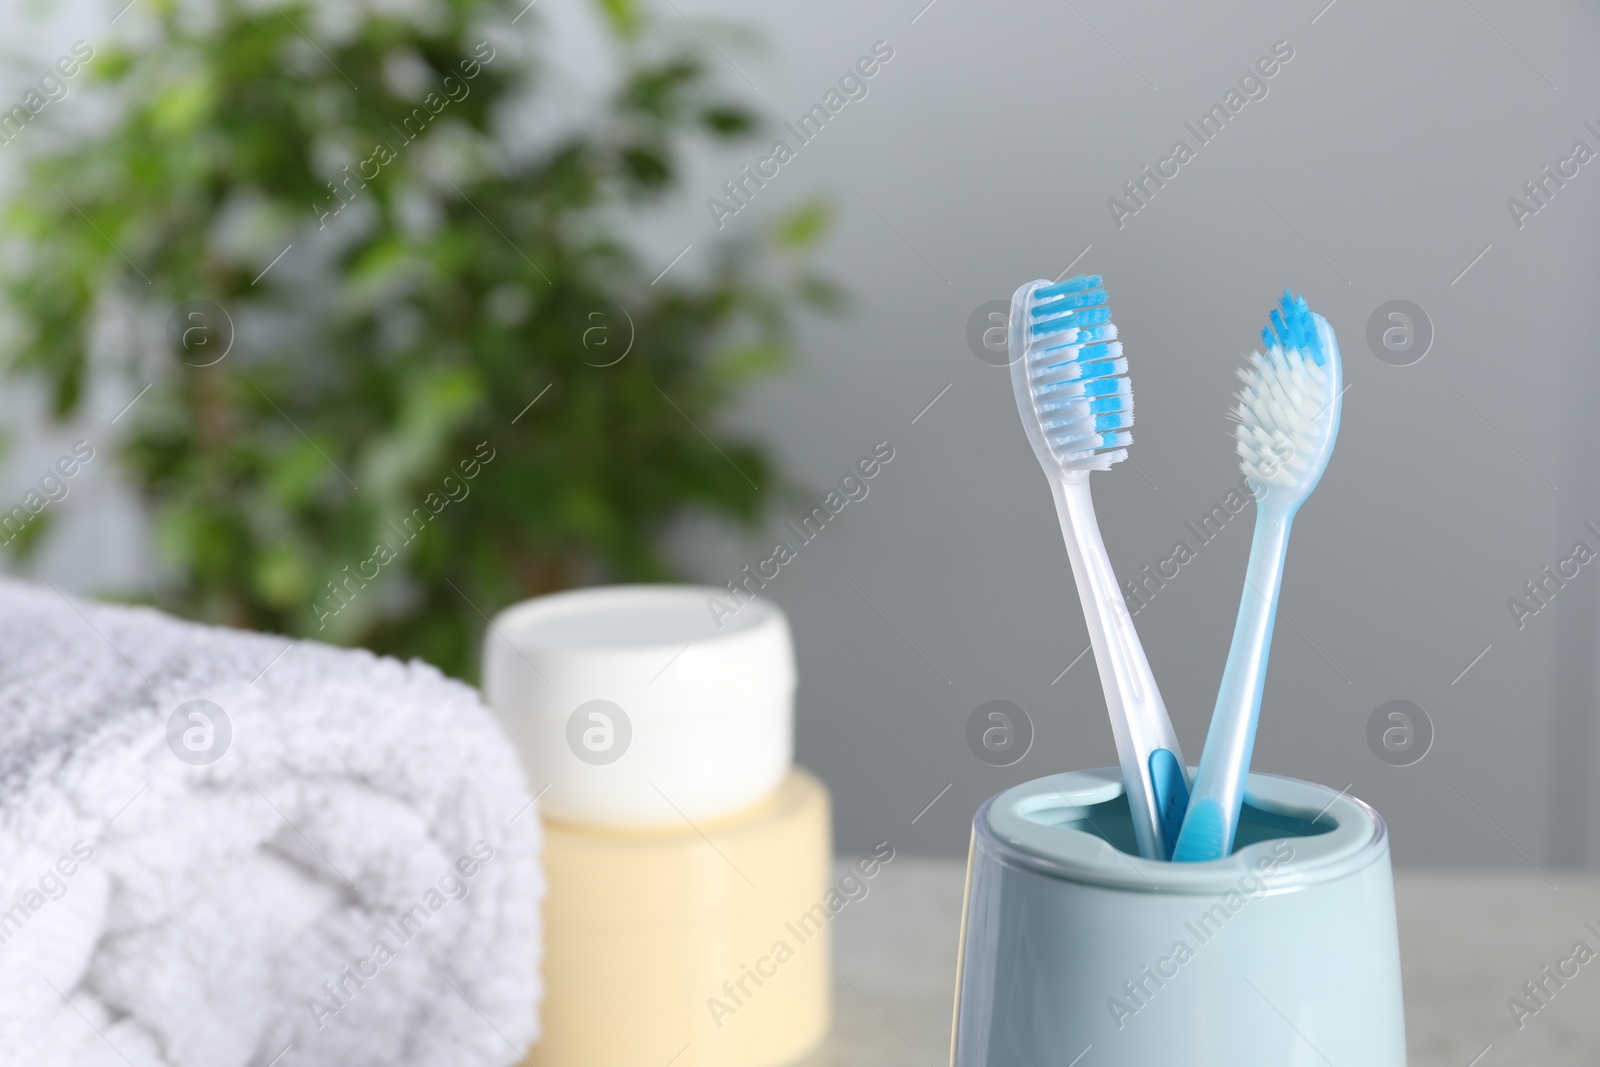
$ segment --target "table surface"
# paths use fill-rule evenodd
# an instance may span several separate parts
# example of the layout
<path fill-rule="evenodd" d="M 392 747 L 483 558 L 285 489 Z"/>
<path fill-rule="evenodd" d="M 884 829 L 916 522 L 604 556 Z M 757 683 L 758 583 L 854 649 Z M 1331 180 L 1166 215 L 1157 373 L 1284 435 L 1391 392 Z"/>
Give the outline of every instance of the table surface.
<path fill-rule="evenodd" d="M 1600 928 L 1600 877 L 1569 872 L 1490 872 L 1400 871 L 1396 878 L 1410 1067 L 1593 1067 L 1600 1062 L 1600 958 L 1588 965 L 1519 1030 L 1506 1004 L 1542 967 L 1568 955 L 1580 939 L 1600 952 L 1600 941 L 1583 928 L 1588 921 Z M 962 862 L 898 857 L 872 880 L 868 896 L 845 907 L 834 920 L 835 1018 L 831 1038 L 796 1067 L 941 1067 L 948 1063 L 956 948 L 964 875 Z"/>

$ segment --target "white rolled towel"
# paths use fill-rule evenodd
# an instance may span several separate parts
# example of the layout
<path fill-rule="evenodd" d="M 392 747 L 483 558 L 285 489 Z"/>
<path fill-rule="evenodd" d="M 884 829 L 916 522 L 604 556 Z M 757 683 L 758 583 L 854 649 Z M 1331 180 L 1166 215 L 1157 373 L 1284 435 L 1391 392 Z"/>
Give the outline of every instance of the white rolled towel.
<path fill-rule="evenodd" d="M 150 610 L 71 601 L 53 589 L 0 579 L 0 1067 L 436 1067 L 498 1067 L 518 1063 L 537 1030 L 540 874 L 538 818 L 514 753 L 475 692 L 430 667 L 309 642 L 190 624 Z"/>

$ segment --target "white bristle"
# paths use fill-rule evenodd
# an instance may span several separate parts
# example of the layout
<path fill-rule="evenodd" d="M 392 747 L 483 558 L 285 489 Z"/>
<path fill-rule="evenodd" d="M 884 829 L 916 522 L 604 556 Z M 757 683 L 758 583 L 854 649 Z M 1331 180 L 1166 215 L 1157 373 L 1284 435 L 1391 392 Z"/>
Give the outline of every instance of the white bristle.
<path fill-rule="evenodd" d="M 1323 471 L 1337 421 L 1337 364 L 1331 359 L 1320 365 L 1301 350 L 1273 346 L 1266 352 L 1252 352 L 1249 366 L 1238 371 L 1242 383 L 1232 415 L 1237 419 L 1236 446 L 1243 473 L 1263 487 L 1310 488 Z"/>

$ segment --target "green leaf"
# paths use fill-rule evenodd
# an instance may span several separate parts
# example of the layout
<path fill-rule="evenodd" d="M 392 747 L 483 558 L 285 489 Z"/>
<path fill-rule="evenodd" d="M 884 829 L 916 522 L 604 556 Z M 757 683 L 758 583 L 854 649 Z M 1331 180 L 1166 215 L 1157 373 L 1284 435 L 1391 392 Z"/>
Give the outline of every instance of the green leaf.
<path fill-rule="evenodd" d="M 724 383 L 734 384 L 749 378 L 773 372 L 781 368 L 786 362 L 787 349 L 783 344 L 775 342 L 759 342 L 733 346 L 723 351 L 718 357 L 717 366 L 719 377 Z"/>
<path fill-rule="evenodd" d="M 741 108 L 727 105 L 716 105 L 703 110 L 701 114 L 701 123 L 719 136 L 728 137 L 743 135 L 754 129 L 755 121 L 751 113 Z"/>
<path fill-rule="evenodd" d="M 781 216 L 774 222 L 774 237 L 781 246 L 791 249 L 802 249 L 813 245 L 827 229 L 831 221 L 832 213 L 830 205 L 820 200 L 811 200 L 796 209 Z"/>
<path fill-rule="evenodd" d="M 37 552 L 50 530 L 54 520 L 53 515 L 47 511 L 31 516 L 29 521 L 19 529 L 13 526 L 4 530 L 3 536 L 13 538 L 4 545 L 11 551 L 18 560 L 25 561 L 31 560 Z M 0 514 L 0 518 L 12 519 L 14 512 Z M 18 505 L 23 514 L 28 514 L 27 509 Z"/>
<path fill-rule="evenodd" d="M 831 312 L 840 310 L 845 306 L 846 298 L 844 291 L 827 279 L 810 273 L 803 273 L 796 284 L 798 294 L 805 303 L 819 310 Z"/>
<path fill-rule="evenodd" d="M 644 187 L 660 187 L 666 183 L 670 175 L 670 170 L 666 161 L 660 154 L 647 148 L 634 147 L 623 149 L 621 156 L 627 172 L 632 179 Z"/>
<path fill-rule="evenodd" d="M 339 476 L 331 468 L 328 459 L 311 440 L 297 438 L 297 444 L 276 453 L 274 463 L 267 468 L 265 483 L 266 495 L 275 506 L 287 512 L 303 508 L 315 498 L 317 491 L 326 479 Z"/>
<path fill-rule="evenodd" d="M 625 39 L 633 36 L 641 24 L 636 0 L 598 0 L 599 7 L 614 30 Z"/>
<path fill-rule="evenodd" d="M 209 113 L 216 99 L 215 88 L 204 70 L 195 70 L 166 86 L 155 100 L 150 110 L 150 122 L 153 130 L 158 136 L 176 138 L 192 133 Z"/>
<path fill-rule="evenodd" d="M 256 561 L 254 577 L 255 586 L 265 600 L 279 609 L 294 609 L 305 603 L 312 595 L 311 569 L 301 547 L 284 542 L 268 543 Z"/>
<path fill-rule="evenodd" d="M 90 79 L 101 82 L 119 82 L 133 68 L 134 54 L 130 51 L 115 46 L 97 47 L 94 57 L 85 65 Z"/>

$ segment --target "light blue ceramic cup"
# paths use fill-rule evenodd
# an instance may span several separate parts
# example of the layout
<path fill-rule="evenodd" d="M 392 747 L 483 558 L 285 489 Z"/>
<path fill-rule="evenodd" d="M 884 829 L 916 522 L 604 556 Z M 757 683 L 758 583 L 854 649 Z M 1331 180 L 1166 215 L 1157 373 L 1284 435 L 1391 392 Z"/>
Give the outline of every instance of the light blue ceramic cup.
<path fill-rule="evenodd" d="M 1398 1067 L 1406 1064 L 1402 994 L 1390 858 L 1385 823 L 1372 807 L 1322 786 L 1268 775 L 1250 774 L 1234 854 L 1222 860 L 1190 865 L 1139 859 L 1118 768 L 1062 773 L 1024 783 L 985 801 L 974 818 L 961 937 L 952 1058 L 953 1067 Z"/>

